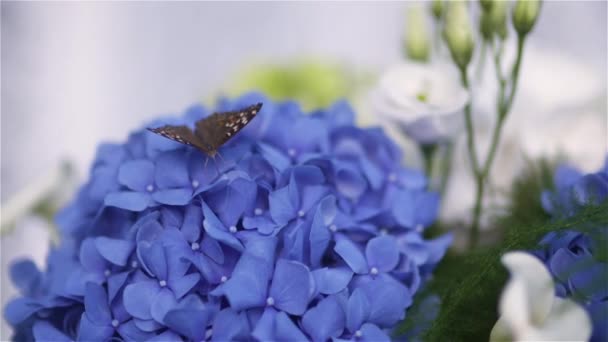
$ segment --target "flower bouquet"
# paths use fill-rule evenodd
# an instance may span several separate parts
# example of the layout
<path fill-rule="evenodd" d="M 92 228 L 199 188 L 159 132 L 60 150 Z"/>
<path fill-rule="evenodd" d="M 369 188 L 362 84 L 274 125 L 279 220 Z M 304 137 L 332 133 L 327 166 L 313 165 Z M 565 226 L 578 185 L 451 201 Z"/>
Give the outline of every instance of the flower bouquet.
<path fill-rule="evenodd" d="M 241 76 L 209 106 L 194 104 L 183 112 L 146 121 L 119 142 L 99 144 L 86 179 L 67 197 L 68 168 L 50 175 L 24 194 L 4 207 L 3 231 L 20 217 L 35 214 L 53 222 L 50 247 L 43 267 L 27 257 L 11 260 L 9 275 L 19 294 L 4 304 L 4 320 L 11 326 L 13 341 L 510 341 L 548 340 L 605 341 L 608 337 L 608 160 L 600 170 L 588 174 L 548 154 L 522 162 L 521 170 L 509 169 L 506 182 L 492 171 L 504 167 L 511 138 L 506 123 L 520 115 L 516 99 L 526 88 L 525 63 L 529 40 L 542 8 L 540 1 L 434 1 L 427 3 L 428 16 L 419 4 L 408 5 L 403 60 L 375 77 L 338 63 L 310 62 L 255 67 Z"/>

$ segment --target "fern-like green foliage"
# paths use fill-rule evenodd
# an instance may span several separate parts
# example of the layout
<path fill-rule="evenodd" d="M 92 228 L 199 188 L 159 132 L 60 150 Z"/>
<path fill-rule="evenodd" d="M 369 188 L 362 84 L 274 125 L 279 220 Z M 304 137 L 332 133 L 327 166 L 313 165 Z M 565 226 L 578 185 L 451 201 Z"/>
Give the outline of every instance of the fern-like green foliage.
<path fill-rule="evenodd" d="M 558 220 L 552 219 L 543 211 L 540 202 L 540 194 L 543 189 L 551 188 L 553 169 L 552 164 L 545 161 L 531 163 L 529 168 L 513 185 L 509 207 L 506 215 L 496 219 L 496 234 L 501 234 L 500 242 L 494 246 L 478 249 L 462 254 L 448 254 L 434 272 L 434 277 L 416 299 L 413 308 L 408 311 L 407 320 L 396 330 L 396 335 L 400 335 L 425 322 L 425 317 L 415 313 L 424 299 L 430 294 L 440 295 L 441 307 L 439 314 L 422 337 L 426 341 L 487 341 L 491 330 L 498 318 L 497 303 L 508 274 L 500 262 L 500 256 L 510 250 L 531 250 L 540 248 L 538 244 L 544 235 L 551 231 L 575 230 L 589 234 L 593 238 L 597 236 L 598 227 L 608 227 L 608 200 L 599 205 L 590 205 L 582 208 L 575 216 Z M 608 245 L 597 243 L 596 255 L 607 255 Z M 607 284 L 595 284 L 599 286 L 608 286 Z"/>

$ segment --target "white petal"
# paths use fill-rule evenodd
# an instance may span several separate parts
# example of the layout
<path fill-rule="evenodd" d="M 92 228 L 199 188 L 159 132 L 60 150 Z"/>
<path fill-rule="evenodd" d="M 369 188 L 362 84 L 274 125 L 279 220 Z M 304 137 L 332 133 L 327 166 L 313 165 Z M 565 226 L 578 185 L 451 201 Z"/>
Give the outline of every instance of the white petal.
<path fill-rule="evenodd" d="M 513 320 L 514 322 L 521 321 L 522 317 L 516 316 L 522 316 L 534 325 L 541 325 L 544 321 L 550 312 L 555 294 L 554 285 L 550 274 L 541 261 L 531 254 L 523 252 L 508 252 L 500 259 L 511 274 L 511 278 L 508 283 L 502 295 L 499 309 L 502 315 L 506 316 L 507 321 Z"/>
<path fill-rule="evenodd" d="M 512 341 L 513 337 L 509 328 L 504 319 L 500 317 L 494 326 L 490 334 L 489 341 L 492 342 L 503 342 Z"/>
<path fill-rule="evenodd" d="M 552 308 L 547 318 L 542 326 L 529 331 L 528 335 L 522 337 L 522 339 L 530 340 L 565 341 L 586 341 L 591 337 L 592 329 L 592 323 L 586 311 L 578 304 L 572 300 L 555 297 Z"/>

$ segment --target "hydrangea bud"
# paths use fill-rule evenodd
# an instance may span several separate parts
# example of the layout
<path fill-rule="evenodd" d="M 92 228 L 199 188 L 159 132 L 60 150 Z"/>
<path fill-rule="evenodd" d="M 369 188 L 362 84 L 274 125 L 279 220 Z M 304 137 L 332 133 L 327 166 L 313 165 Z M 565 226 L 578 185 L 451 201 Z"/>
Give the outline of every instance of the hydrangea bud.
<path fill-rule="evenodd" d="M 455 1 L 448 4 L 444 29 L 443 34 L 455 63 L 462 69 L 466 68 L 471 59 L 474 46 L 474 37 L 466 2 Z"/>
<path fill-rule="evenodd" d="M 406 21 L 405 44 L 406 52 L 408 57 L 414 60 L 423 61 L 427 61 L 429 57 L 430 51 L 429 41 L 430 41 L 428 32 L 422 7 L 417 5 L 409 7 L 406 14 Z"/>
<path fill-rule="evenodd" d="M 539 13 L 541 4 L 541 0 L 518 0 L 515 5 L 512 14 L 512 18 L 513 24 L 515 28 L 519 35 L 526 35 L 533 27 L 535 23 Z"/>
<path fill-rule="evenodd" d="M 444 10 L 443 0 L 433 0 L 431 7 L 431 10 L 433 15 L 436 20 L 438 20 L 443 16 Z"/>

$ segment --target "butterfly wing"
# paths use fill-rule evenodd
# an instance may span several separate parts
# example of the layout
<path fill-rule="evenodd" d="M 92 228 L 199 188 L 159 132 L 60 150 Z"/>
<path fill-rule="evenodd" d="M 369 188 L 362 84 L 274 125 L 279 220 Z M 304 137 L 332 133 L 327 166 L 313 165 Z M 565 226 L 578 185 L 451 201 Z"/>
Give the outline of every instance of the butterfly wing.
<path fill-rule="evenodd" d="M 178 126 L 166 125 L 161 127 L 155 128 L 148 128 L 148 130 L 164 137 L 183 144 L 196 147 L 206 153 L 210 152 L 205 145 L 192 131 L 189 127 L 185 126 Z"/>
<path fill-rule="evenodd" d="M 262 107 L 262 103 L 258 103 L 236 111 L 232 111 L 215 113 L 208 117 L 197 122 L 194 134 L 200 140 L 202 144 L 209 147 L 213 156 L 221 146 L 233 137 L 253 119 Z"/>

